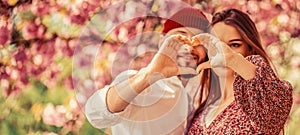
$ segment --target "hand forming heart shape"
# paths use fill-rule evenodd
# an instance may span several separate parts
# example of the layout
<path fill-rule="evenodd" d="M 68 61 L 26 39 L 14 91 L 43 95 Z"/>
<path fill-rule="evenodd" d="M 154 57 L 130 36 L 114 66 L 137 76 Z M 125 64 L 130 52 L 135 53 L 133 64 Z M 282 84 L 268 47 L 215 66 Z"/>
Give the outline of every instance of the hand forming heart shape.
<path fill-rule="evenodd" d="M 185 36 L 181 35 L 177 35 L 177 39 L 188 45 L 193 47 L 196 46 L 201 45 L 201 41 L 197 38 L 191 37 L 193 38 L 189 38 Z"/>
<path fill-rule="evenodd" d="M 178 39 L 182 41 L 186 44 L 193 47 L 196 46 L 201 45 L 206 48 L 206 51 L 209 58 L 209 61 L 199 64 L 197 68 L 197 73 L 201 72 L 199 71 L 208 68 L 213 68 L 224 67 L 228 66 L 231 57 L 236 54 L 227 44 L 221 41 L 216 37 L 208 33 L 202 33 L 197 35 L 196 35 L 191 38 L 190 39 L 184 36 L 179 36 Z"/>
<path fill-rule="evenodd" d="M 228 63 L 225 63 L 230 60 L 230 56 L 235 53 L 227 44 L 221 41 L 216 37 L 210 34 L 206 33 L 201 33 L 191 38 L 181 35 L 172 35 L 164 40 L 164 41 L 158 52 L 158 53 L 151 65 L 152 66 L 152 70 L 157 71 L 162 71 L 165 76 L 167 77 L 175 75 L 181 75 L 194 76 L 198 74 L 201 70 L 209 68 L 226 67 Z M 183 46 L 190 46 L 194 47 L 200 45 L 207 49 L 206 50 L 209 61 L 204 62 L 198 65 L 196 69 L 191 67 L 179 66 L 175 63 L 178 55 L 178 50 Z M 185 55 L 189 55 L 188 53 Z M 164 56 L 161 55 L 162 53 Z"/>

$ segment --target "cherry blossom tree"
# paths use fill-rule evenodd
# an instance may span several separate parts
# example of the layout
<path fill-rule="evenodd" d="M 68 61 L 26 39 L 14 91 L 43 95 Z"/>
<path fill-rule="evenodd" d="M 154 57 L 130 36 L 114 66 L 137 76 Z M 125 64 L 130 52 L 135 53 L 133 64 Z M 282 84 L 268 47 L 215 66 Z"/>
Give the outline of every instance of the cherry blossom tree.
<path fill-rule="evenodd" d="M 0 4 L 0 83 L 1 87 L 0 102 L 0 126 L 0 133 L 27 134 L 78 134 L 109 133 L 109 129 L 99 130 L 94 129 L 86 120 L 81 110 L 86 99 L 96 90 L 110 83 L 117 73 L 127 68 L 138 69 L 146 65 L 151 59 L 158 45 L 147 41 L 157 40 L 162 24 L 167 17 L 182 6 L 188 5 L 203 9 L 209 19 L 213 13 L 225 8 L 236 8 L 248 13 L 255 22 L 265 44 L 265 48 L 270 55 L 281 77 L 291 82 L 295 89 L 294 105 L 286 132 L 292 134 L 300 133 L 296 126 L 300 123 L 298 119 L 300 115 L 300 84 L 299 80 L 300 66 L 300 1 L 294 0 L 262 0 L 258 1 L 238 0 L 172 0 L 168 1 L 156 0 L 127 1 L 119 0 L 2 0 Z M 133 60 L 127 65 L 118 64 L 125 59 Z M 147 32 L 155 32 L 156 34 L 140 35 Z M 178 5 L 179 1 L 185 4 Z"/>

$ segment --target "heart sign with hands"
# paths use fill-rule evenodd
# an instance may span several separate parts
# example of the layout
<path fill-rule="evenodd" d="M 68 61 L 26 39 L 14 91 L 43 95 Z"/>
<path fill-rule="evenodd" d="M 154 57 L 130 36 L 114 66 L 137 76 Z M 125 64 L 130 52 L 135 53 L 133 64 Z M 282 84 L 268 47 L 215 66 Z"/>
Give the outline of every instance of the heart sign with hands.
<path fill-rule="evenodd" d="M 233 64 L 231 58 L 235 55 L 237 55 L 237 53 L 231 49 L 228 45 L 220 40 L 216 37 L 210 34 L 206 33 L 202 33 L 197 35 L 192 38 L 192 41 L 195 41 L 200 40 L 202 45 L 207 49 L 207 52 L 209 59 L 210 60 L 201 64 L 197 67 L 197 72 L 198 72 L 203 69 L 210 68 L 226 67 L 230 67 Z"/>
<path fill-rule="evenodd" d="M 183 45 L 187 44 L 191 44 L 189 39 L 183 35 L 175 34 L 176 35 L 171 35 L 169 36 L 164 40 L 157 53 L 154 57 L 153 59 L 147 67 L 152 73 L 159 73 L 163 75 L 166 78 L 183 74 L 196 74 L 196 70 L 192 68 L 179 66 L 177 62 L 178 51 Z"/>
<path fill-rule="evenodd" d="M 177 51 L 181 45 L 180 41 L 178 40 L 177 39 L 179 35 L 172 35 L 168 37 L 163 41 L 163 42 L 157 53 L 154 57 L 153 59 L 147 67 L 152 73 L 161 73 L 165 78 L 170 77 L 174 75 L 178 72 L 178 69 L 176 68 L 176 64 L 174 61 L 176 54 Z"/>

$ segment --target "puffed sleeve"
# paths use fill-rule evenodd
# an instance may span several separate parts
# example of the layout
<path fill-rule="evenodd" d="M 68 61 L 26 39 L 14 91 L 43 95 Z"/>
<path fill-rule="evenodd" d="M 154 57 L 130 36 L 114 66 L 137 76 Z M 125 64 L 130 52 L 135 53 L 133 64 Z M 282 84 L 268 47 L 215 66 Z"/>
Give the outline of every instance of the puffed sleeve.
<path fill-rule="evenodd" d="M 99 90 L 98 90 L 90 97 L 85 105 L 85 114 L 88 121 L 95 127 L 100 129 L 110 127 L 119 123 L 123 120 L 121 118 L 118 114 L 120 113 L 114 113 L 110 112 L 107 108 L 106 100 L 107 92 L 109 89 L 109 88 L 118 83 L 128 78 L 134 74 L 136 74 L 137 71 L 132 70 L 128 70 L 128 71 L 123 72 L 115 78 L 115 79 L 111 84 L 111 85 L 106 86 L 103 88 Z"/>
<path fill-rule="evenodd" d="M 264 58 L 258 55 L 247 56 L 246 59 L 256 65 L 256 73 L 255 77 L 249 80 L 245 80 L 239 75 L 235 74 L 234 91 L 235 99 L 237 102 L 238 106 L 242 108 L 244 112 L 248 115 L 251 120 L 252 125 L 256 131 L 260 132 L 263 134 L 279 134 L 280 130 L 282 130 L 285 123 L 288 117 L 292 104 L 292 91 L 293 89 L 290 83 L 287 82 L 278 78 L 270 66 Z"/>

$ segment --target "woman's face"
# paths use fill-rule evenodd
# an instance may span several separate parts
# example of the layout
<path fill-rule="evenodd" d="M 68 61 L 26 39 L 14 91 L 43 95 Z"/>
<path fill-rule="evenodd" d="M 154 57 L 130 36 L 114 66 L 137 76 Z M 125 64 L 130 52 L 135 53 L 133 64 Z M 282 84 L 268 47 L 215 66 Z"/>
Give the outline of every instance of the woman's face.
<path fill-rule="evenodd" d="M 241 36 L 235 27 L 228 25 L 223 22 L 217 22 L 212 28 L 212 34 L 213 34 L 217 37 L 222 41 L 226 43 L 230 48 L 236 52 L 237 52 L 243 55 L 244 57 L 249 55 L 251 54 L 250 50 L 248 46 L 243 40 Z"/>
<path fill-rule="evenodd" d="M 179 50 L 178 53 L 177 61 L 179 66 L 186 67 L 196 68 L 198 64 L 204 62 L 206 56 L 206 52 L 204 47 L 202 45 L 196 46 L 183 45 Z M 166 35 L 167 36 L 175 34 L 178 34 L 183 35 L 190 39 L 194 36 L 198 34 L 203 33 L 203 31 L 199 29 L 195 28 L 187 27 L 178 27 L 180 28 L 176 28 L 169 31 Z"/>
<path fill-rule="evenodd" d="M 241 36 L 235 27 L 228 25 L 223 22 L 219 22 L 212 26 L 212 34 L 219 38 L 220 40 L 224 42 L 234 51 L 241 54 L 245 57 L 251 54 L 251 52 L 248 46 L 243 40 Z M 217 76 L 224 76 L 224 77 L 233 75 L 234 71 L 229 68 L 225 68 L 225 71 L 224 68 L 217 68 L 213 70 L 219 75 Z"/>

